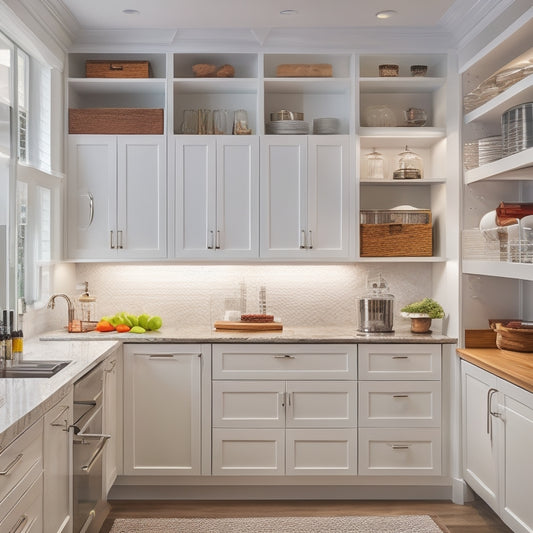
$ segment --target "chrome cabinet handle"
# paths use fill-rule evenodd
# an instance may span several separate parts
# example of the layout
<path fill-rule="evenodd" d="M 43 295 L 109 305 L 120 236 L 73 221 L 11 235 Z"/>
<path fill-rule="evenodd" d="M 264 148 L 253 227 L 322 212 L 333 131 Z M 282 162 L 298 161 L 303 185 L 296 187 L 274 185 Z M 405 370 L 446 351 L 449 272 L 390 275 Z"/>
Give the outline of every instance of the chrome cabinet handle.
<path fill-rule="evenodd" d="M 9 532 L 10 533 L 18 533 L 19 531 L 23 531 L 27 522 L 29 517 L 26 515 L 22 515 L 19 519 L 15 525 Z"/>
<path fill-rule="evenodd" d="M 497 412 L 493 412 L 491 407 L 492 399 L 493 395 L 499 391 L 494 388 L 490 388 L 487 392 L 487 410 L 486 417 L 487 427 L 486 429 L 487 433 L 490 437 L 490 441 L 492 442 L 493 435 L 492 430 L 492 416 L 498 417 L 502 416 Z"/>
<path fill-rule="evenodd" d="M 392 447 L 393 450 L 402 450 L 409 449 L 410 446 L 408 445 L 393 444 Z"/>
<path fill-rule="evenodd" d="M 309 243 L 308 247 L 309 249 L 313 249 L 313 245 L 312 230 L 309 230 Z"/>
<path fill-rule="evenodd" d="M 111 437 L 111 435 L 101 434 L 78 434 L 78 439 L 76 439 L 72 442 L 77 445 L 83 444 L 84 445 L 88 444 L 87 440 L 93 440 L 98 439 L 99 443 L 96 449 L 87 464 L 83 465 L 81 468 L 81 470 L 88 473 L 96 461 L 103 451 L 105 446 L 107 442 Z"/>
<path fill-rule="evenodd" d="M 392 359 L 408 359 L 408 356 L 392 356 Z"/>
<path fill-rule="evenodd" d="M 68 423 L 66 419 L 62 421 L 64 423 L 60 423 L 56 422 L 71 408 L 68 406 L 64 406 L 63 410 L 56 416 L 52 422 L 50 422 L 50 426 L 55 427 L 63 427 L 64 425 L 64 430 L 68 432 L 67 423 Z"/>
<path fill-rule="evenodd" d="M 216 236 L 215 245 L 215 249 L 220 249 L 220 230 L 216 230 Z"/>
<path fill-rule="evenodd" d="M 10 474 L 10 473 L 22 459 L 23 458 L 23 454 L 21 453 L 15 457 L 11 463 L 2 471 L 0 471 L 0 476 L 5 476 Z"/>
<path fill-rule="evenodd" d="M 118 230 L 117 233 L 117 248 L 119 249 L 123 249 L 123 232 L 122 230 Z"/>
<path fill-rule="evenodd" d="M 302 229 L 301 231 L 300 238 L 300 249 L 305 249 L 306 247 L 306 237 L 305 230 Z"/>
<path fill-rule="evenodd" d="M 90 227 L 93 221 L 94 217 L 94 197 L 91 192 L 88 192 L 89 204 L 89 217 L 88 226 L 86 227 Z"/>
<path fill-rule="evenodd" d="M 115 249 L 115 247 L 113 241 L 113 233 L 114 233 L 112 229 L 110 232 L 110 247 L 111 249 Z"/>
<path fill-rule="evenodd" d="M 394 393 L 393 398 L 407 398 L 410 396 L 407 394 L 395 394 Z"/>
<path fill-rule="evenodd" d="M 272 356 L 275 358 L 284 359 L 293 359 L 296 357 L 293 355 L 288 354 L 284 354 L 282 355 L 276 355 Z"/>
<path fill-rule="evenodd" d="M 207 248 L 210 249 L 214 249 L 214 231 L 210 230 L 209 232 L 210 236 L 209 240 L 210 244 L 208 244 Z"/>

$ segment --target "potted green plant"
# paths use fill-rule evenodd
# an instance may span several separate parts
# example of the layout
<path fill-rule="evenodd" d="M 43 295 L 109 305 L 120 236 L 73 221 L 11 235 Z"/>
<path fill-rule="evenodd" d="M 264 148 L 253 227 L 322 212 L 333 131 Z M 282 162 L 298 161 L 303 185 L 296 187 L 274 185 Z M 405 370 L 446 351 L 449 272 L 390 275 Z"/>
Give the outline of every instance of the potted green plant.
<path fill-rule="evenodd" d="M 433 299 L 425 297 L 423 300 L 409 304 L 402 308 L 401 311 L 402 316 L 411 319 L 411 331 L 414 333 L 429 333 L 432 319 L 439 319 L 444 317 L 444 311 L 441 305 Z"/>

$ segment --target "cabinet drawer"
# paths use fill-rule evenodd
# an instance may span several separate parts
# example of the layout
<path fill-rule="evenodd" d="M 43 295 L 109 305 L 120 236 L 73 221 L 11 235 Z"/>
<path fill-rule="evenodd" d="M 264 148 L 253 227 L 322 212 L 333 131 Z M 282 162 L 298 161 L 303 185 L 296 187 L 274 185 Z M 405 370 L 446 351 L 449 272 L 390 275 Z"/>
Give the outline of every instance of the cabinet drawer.
<path fill-rule="evenodd" d="M 286 475 L 357 475 L 357 431 L 354 427 L 350 429 L 286 429 Z"/>
<path fill-rule="evenodd" d="M 213 345 L 213 379 L 263 379 L 356 380 L 357 347 L 353 345 L 331 344 L 310 345 L 292 344 L 282 344 L 278 345 Z"/>
<path fill-rule="evenodd" d="M 398 429 L 374 428 L 360 428 L 359 433 L 359 475 L 371 475 L 375 476 L 386 475 L 441 475 L 441 434 L 439 428 L 402 428 Z"/>
<path fill-rule="evenodd" d="M 0 502 L 15 488 L 35 465 L 38 472 L 42 471 L 42 450 L 43 442 L 42 438 L 43 426 L 42 419 L 29 428 L 4 450 L 0 455 L 0 484 Z"/>
<path fill-rule="evenodd" d="M 212 475 L 283 475 L 285 470 L 285 431 L 281 429 L 213 429 L 213 450 Z"/>
<path fill-rule="evenodd" d="M 0 515 L 0 532 L 7 532 L 42 533 L 43 529 L 43 506 L 42 502 L 43 490 L 43 477 L 41 472 L 38 478 L 17 502 L 15 506 L 10 510 L 4 518 Z"/>
<path fill-rule="evenodd" d="M 285 382 L 279 381 L 214 381 L 213 386 L 213 427 L 251 427 L 261 428 L 285 427 Z"/>
<path fill-rule="evenodd" d="M 359 380 L 439 380 L 441 376 L 441 345 L 426 345 L 406 344 L 390 345 L 359 345 Z"/>
<path fill-rule="evenodd" d="M 359 426 L 364 427 L 439 427 L 441 420 L 441 393 L 439 381 L 386 381 L 380 382 L 368 381 L 359 383 Z"/>

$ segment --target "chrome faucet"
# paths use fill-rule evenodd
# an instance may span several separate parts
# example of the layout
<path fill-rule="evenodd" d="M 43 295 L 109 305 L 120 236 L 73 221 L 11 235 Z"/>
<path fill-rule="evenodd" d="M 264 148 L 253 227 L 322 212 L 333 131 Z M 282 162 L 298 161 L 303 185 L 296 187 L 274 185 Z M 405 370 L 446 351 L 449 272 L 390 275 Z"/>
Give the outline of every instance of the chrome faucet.
<path fill-rule="evenodd" d="M 54 309 L 55 305 L 55 300 L 57 297 L 61 297 L 65 299 L 67 303 L 68 311 L 68 324 L 69 328 L 74 318 L 74 307 L 70 298 L 65 294 L 61 293 L 59 294 L 55 294 L 51 296 L 47 304 L 47 308 Z"/>

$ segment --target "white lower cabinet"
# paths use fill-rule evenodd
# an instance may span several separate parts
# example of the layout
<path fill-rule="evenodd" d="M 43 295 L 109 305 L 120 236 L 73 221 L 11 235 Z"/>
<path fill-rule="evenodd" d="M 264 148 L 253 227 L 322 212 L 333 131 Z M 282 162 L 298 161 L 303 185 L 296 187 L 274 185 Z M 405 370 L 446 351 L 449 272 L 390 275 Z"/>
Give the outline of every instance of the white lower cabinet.
<path fill-rule="evenodd" d="M 70 505 L 71 481 L 72 467 L 70 457 L 70 435 L 69 428 L 73 421 L 73 393 L 71 388 L 70 392 L 56 405 L 47 412 L 44 417 L 44 480 L 44 533 L 66 533 L 72 530 L 72 519 Z"/>
<path fill-rule="evenodd" d="M 531 444 L 533 440 L 533 394 L 467 362 L 462 361 L 463 475 L 464 479 L 476 493 L 488 503 L 492 508 L 513 531 L 523 533 L 533 532 L 533 507 L 531 503 L 531 494 L 533 490 L 533 462 L 531 458 Z"/>
<path fill-rule="evenodd" d="M 124 344 L 124 475 L 201 475 L 202 448 L 201 443 L 201 421 L 202 377 L 210 368 L 206 368 L 210 345 L 142 344 Z"/>
<path fill-rule="evenodd" d="M 0 454 L 0 532 L 20 531 L 36 533 L 43 531 L 43 422 L 41 418 L 4 449 Z"/>
<path fill-rule="evenodd" d="M 441 345 L 372 344 L 359 346 L 359 388 L 358 392 L 359 422 L 358 462 L 360 475 L 389 476 L 415 475 L 419 476 L 440 475 L 442 471 L 441 416 Z"/>
<path fill-rule="evenodd" d="M 214 345 L 213 350 L 213 453 L 212 474 L 218 475 L 355 475 L 357 471 L 357 438 L 356 347 L 344 345 Z"/>

